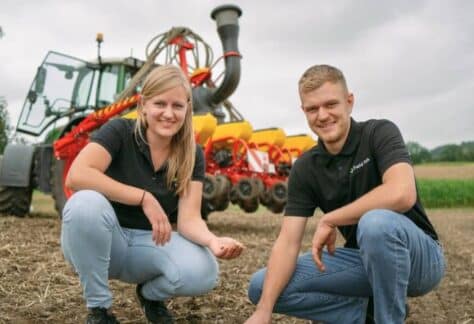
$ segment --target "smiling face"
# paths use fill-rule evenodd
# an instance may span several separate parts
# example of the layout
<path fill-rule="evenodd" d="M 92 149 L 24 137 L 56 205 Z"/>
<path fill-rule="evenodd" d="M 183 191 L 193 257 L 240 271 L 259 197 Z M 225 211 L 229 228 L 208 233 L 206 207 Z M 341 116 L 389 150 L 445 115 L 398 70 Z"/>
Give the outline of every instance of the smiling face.
<path fill-rule="evenodd" d="M 324 144 L 329 153 L 336 154 L 340 152 L 347 138 L 350 127 L 350 117 L 354 101 L 353 95 L 347 91 L 346 87 L 340 82 L 325 82 L 319 87 L 311 91 L 300 92 L 301 104 L 309 126 L 312 130 Z"/>
<path fill-rule="evenodd" d="M 180 130 L 184 123 L 187 112 L 189 108 L 187 93 L 183 86 L 176 86 L 152 97 L 146 100 L 142 104 L 142 115 L 148 126 L 146 132 L 146 137 L 149 142 L 154 142 L 154 139 L 161 140 L 170 141 L 173 136 Z"/>

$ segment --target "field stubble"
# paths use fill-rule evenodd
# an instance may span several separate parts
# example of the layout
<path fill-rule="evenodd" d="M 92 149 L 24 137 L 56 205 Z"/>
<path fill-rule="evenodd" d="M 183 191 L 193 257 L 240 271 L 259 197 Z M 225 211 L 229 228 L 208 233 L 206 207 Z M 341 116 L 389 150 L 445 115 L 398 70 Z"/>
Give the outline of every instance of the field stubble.
<path fill-rule="evenodd" d="M 0 323 L 76 323 L 84 321 L 85 309 L 77 277 L 63 259 L 59 244 L 60 222 L 52 211 L 50 198 L 37 194 L 33 216 L 22 219 L 10 217 L 0 217 L 0 303 Z M 202 297 L 176 298 L 169 302 L 169 306 L 177 316 L 178 323 L 242 323 L 251 313 L 254 308 L 247 299 L 246 291 L 251 274 L 266 263 L 272 244 L 278 233 L 281 217 L 264 211 L 250 214 L 229 210 L 210 215 L 209 226 L 216 234 L 233 236 L 245 244 L 248 248 L 238 260 L 220 262 L 221 278 L 218 287 L 211 293 Z M 474 209 L 430 210 L 429 214 L 443 241 L 448 265 L 446 275 L 441 284 L 436 290 L 423 297 L 410 299 L 411 313 L 407 323 L 474 323 L 474 235 Z M 114 311 L 122 323 L 144 323 L 143 318 L 135 302 L 133 286 L 115 281 L 111 281 L 114 297 Z M 317 218 L 309 220 L 304 240 L 303 250 L 309 249 Z M 274 323 L 307 323 L 309 322 L 280 315 L 274 315 Z"/>

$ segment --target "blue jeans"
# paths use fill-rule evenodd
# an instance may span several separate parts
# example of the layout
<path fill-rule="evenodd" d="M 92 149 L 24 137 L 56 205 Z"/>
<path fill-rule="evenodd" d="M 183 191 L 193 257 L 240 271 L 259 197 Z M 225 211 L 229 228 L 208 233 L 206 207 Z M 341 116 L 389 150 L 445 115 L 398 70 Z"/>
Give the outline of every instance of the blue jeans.
<path fill-rule="evenodd" d="M 360 249 L 338 248 L 333 256 L 324 251 L 323 260 L 326 267 L 326 272 L 320 272 L 313 261 L 311 253 L 302 254 L 298 259 L 295 271 L 286 287 L 279 297 L 273 311 L 297 317 L 331 323 L 365 323 L 368 297 L 373 296 L 375 321 L 379 323 L 403 323 L 405 316 L 405 304 L 407 296 L 422 296 L 437 286 L 444 274 L 445 265 L 442 247 L 405 216 L 388 210 L 374 210 L 363 215 L 358 224 L 357 239 Z M 266 269 L 261 269 L 252 276 L 248 292 L 250 300 L 256 305 L 261 295 Z"/>
<path fill-rule="evenodd" d="M 215 287 L 218 277 L 218 265 L 216 259 L 208 249 L 189 241 L 174 231 L 170 241 L 163 246 L 157 246 L 152 240 L 151 231 L 121 228 L 110 202 L 100 193 L 88 190 L 76 192 L 68 201 L 64 207 L 61 240 L 61 244 L 65 258 L 73 267 L 79 276 L 87 306 L 109 308 L 112 303 L 112 296 L 108 283 L 109 278 L 118 279 L 129 283 L 144 284 L 140 294 L 150 300 L 163 300 L 175 296 L 191 296 L 204 294 Z"/>

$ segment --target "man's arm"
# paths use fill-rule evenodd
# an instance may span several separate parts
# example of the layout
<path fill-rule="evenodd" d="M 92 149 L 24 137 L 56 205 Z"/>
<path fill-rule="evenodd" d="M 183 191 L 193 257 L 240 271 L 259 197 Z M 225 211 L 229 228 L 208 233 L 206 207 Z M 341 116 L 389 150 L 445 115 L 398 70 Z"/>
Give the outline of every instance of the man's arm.
<path fill-rule="evenodd" d="M 271 319 L 272 311 L 277 299 L 287 284 L 295 269 L 297 258 L 301 247 L 301 243 L 304 235 L 304 231 L 307 221 L 307 217 L 284 216 L 279 235 L 272 249 L 268 264 L 264 282 L 262 294 L 257 306 L 256 310 L 252 316 L 244 323 L 249 324 L 254 324 L 270 323 Z"/>
<path fill-rule="evenodd" d="M 367 212 L 374 209 L 387 209 L 402 213 L 410 209 L 415 203 L 417 198 L 415 180 L 413 168 L 410 164 L 403 162 L 391 165 L 384 173 L 382 179 L 382 184 L 376 187 L 356 200 L 340 208 L 334 210 L 324 215 L 320 220 L 312 241 L 312 252 L 313 258 L 316 264 L 321 271 L 326 270 L 321 259 L 324 246 L 327 246 L 329 252 L 334 252 L 334 231 L 337 226 L 356 224 L 362 216 Z"/>
<path fill-rule="evenodd" d="M 382 184 L 376 187 L 367 193 L 351 203 L 328 213 L 322 217 L 320 222 L 325 222 L 334 226 L 348 225 L 357 223 L 362 215 L 371 210 L 376 209 L 387 209 L 402 213 L 408 211 L 415 203 L 417 198 L 414 172 L 412 166 L 404 161 L 393 165 L 386 170 L 382 178 Z"/>

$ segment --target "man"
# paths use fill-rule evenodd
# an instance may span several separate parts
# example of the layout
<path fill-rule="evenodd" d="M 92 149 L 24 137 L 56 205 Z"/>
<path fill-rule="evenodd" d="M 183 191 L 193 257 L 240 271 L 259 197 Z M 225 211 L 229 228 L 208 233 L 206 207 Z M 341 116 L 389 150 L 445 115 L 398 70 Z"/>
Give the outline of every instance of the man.
<path fill-rule="evenodd" d="M 380 323 L 404 323 L 406 297 L 423 295 L 438 285 L 444 273 L 444 258 L 437 234 L 427 217 L 417 195 L 414 173 L 408 152 L 398 129 L 392 122 L 385 120 L 372 120 L 357 122 L 350 117 L 355 97 L 349 92 L 342 72 L 333 66 L 317 65 L 308 69 L 299 80 L 299 92 L 303 111 L 311 129 L 318 137 L 319 144 L 301 156 L 293 166 L 288 183 L 289 195 L 280 233 L 275 243 L 266 269 L 262 269 L 253 275 L 249 288 L 249 298 L 258 307 L 245 324 L 270 323 L 272 312 L 329 323 L 365 323 L 368 298 L 373 296 L 375 322 Z M 312 216 L 318 206 L 324 213 L 318 223 L 312 242 L 312 251 L 299 256 L 300 247 L 308 217 Z M 337 228 L 345 239 L 345 247 L 335 247 Z"/>

